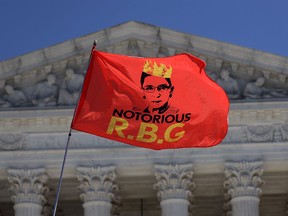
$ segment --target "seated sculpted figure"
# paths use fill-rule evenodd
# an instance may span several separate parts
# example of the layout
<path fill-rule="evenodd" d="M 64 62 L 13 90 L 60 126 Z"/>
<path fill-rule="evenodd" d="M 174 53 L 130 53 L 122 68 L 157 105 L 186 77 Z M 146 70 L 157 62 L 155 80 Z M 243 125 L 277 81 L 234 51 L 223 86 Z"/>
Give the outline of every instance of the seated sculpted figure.
<path fill-rule="evenodd" d="M 272 97 L 279 98 L 284 98 L 288 97 L 288 90 L 282 89 L 272 89 L 271 91 L 270 89 L 270 94 Z"/>
<path fill-rule="evenodd" d="M 220 74 L 220 78 L 217 81 L 218 84 L 223 88 L 230 99 L 236 99 L 240 97 L 240 91 L 239 86 L 237 80 L 236 80 L 231 77 L 230 78 L 230 74 L 228 70 L 222 70 Z"/>
<path fill-rule="evenodd" d="M 245 88 L 244 91 L 243 95 L 247 98 L 252 99 L 267 98 L 271 97 L 271 96 L 268 89 L 264 87 L 263 86 L 265 82 L 265 78 L 264 77 L 260 77 L 254 82 L 248 83 Z"/>
<path fill-rule="evenodd" d="M 58 101 L 59 105 L 74 105 L 77 103 L 82 86 L 84 78 L 84 76 L 80 74 L 76 74 L 73 69 L 67 69 L 66 72 L 66 76 L 64 79 L 59 92 L 59 96 Z"/>
<path fill-rule="evenodd" d="M 37 106 L 51 106 L 56 105 L 57 100 L 56 98 L 58 90 L 58 86 L 54 83 L 56 83 L 56 79 L 55 75 L 51 74 L 49 74 L 46 81 L 38 83 L 35 90 L 33 94 L 33 98 L 32 103 Z"/>
<path fill-rule="evenodd" d="M 27 99 L 23 92 L 19 90 L 15 90 L 11 85 L 6 85 L 4 88 L 6 93 L 3 98 L 4 99 L 1 103 L 1 107 L 18 107 L 27 105 Z"/>

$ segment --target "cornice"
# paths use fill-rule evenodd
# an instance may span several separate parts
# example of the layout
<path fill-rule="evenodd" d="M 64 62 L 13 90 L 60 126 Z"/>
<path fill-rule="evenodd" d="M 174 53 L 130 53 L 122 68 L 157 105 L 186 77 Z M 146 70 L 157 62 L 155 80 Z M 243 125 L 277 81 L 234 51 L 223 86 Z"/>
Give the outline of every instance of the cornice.
<path fill-rule="evenodd" d="M 49 47 L 26 54 L 6 61 L 0 62 L 0 78 L 3 78 L 16 75 L 28 70 L 55 62 L 63 60 L 73 56 L 82 55 L 88 55 L 94 40 L 97 39 L 99 49 L 102 49 L 129 39 L 136 39 L 173 48 L 183 50 L 187 52 L 191 51 L 197 53 L 208 56 L 221 58 L 227 60 L 244 64 L 248 63 L 256 67 L 265 68 L 268 70 L 275 70 L 288 75 L 288 58 L 275 55 L 259 51 L 222 42 L 193 35 L 187 34 L 156 26 L 143 23 L 135 22 L 131 21 L 126 23 L 115 26 L 87 35 L 77 38 Z"/>

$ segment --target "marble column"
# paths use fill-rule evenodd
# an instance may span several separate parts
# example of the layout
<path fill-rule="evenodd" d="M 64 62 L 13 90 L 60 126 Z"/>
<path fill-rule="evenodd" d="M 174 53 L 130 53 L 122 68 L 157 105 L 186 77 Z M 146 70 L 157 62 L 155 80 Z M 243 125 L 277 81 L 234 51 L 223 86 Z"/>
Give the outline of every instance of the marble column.
<path fill-rule="evenodd" d="M 182 164 L 180 165 L 155 165 L 155 176 L 158 182 L 154 185 L 154 189 L 158 191 L 157 195 L 161 205 L 162 212 L 162 216 L 172 216 L 170 215 L 179 216 L 188 216 L 190 203 L 192 196 L 192 192 L 196 185 L 192 182 L 193 172 L 193 164 Z"/>
<path fill-rule="evenodd" d="M 40 168 L 38 169 L 8 169 L 8 180 L 11 185 L 9 190 L 13 194 L 11 198 L 14 203 L 15 216 L 41 216 L 42 207 L 46 200 L 44 196 L 48 189 L 45 185 L 48 179 L 46 172 L 45 174 L 45 169 Z"/>
<path fill-rule="evenodd" d="M 259 161 L 253 162 L 231 162 L 225 163 L 225 171 L 224 171 L 226 179 L 224 183 L 224 187 L 227 191 L 227 196 L 231 197 L 232 216 L 259 216 L 259 209 L 260 197 L 262 193 L 261 187 L 264 183 L 261 178 L 263 173 L 263 163 Z"/>
<path fill-rule="evenodd" d="M 118 192 L 118 187 L 116 183 L 116 174 L 114 166 L 108 166 L 104 167 L 96 167 L 98 168 L 90 167 L 77 167 L 78 175 L 78 179 L 80 182 L 79 188 L 81 192 L 80 197 L 83 202 L 84 216 L 110 216 L 112 212 L 112 203 L 119 203 Z"/>

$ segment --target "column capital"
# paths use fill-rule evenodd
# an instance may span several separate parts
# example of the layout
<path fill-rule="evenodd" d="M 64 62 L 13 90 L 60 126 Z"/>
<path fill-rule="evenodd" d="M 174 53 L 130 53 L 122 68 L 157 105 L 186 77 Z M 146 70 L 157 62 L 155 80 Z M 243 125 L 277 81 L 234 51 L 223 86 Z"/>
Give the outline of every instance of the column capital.
<path fill-rule="evenodd" d="M 118 186 L 116 183 L 116 172 L 114 166 L 107 166 L 103 167 L 97 166 L 99 167 L 78 167 L 77 169 L 78 173 L 77 177 L 80 182 L 80 186 L 78 187 L 81 193 L 80 196 L 81 199 L 84 203 L 92 201 L 102 201 L 110 203 L 116 199 L 115 194 L 118 190 Z"/>
<path fill-rule="evenodd" d="M 262 192 L 260 186 L 262 186 L 264 182 L 261 178 L 263 174 L 263 162 L 259 161 L 249 162 L 243 161 L 241 162 L 229 162 L 225 163 L 225 168 L 224 172 L 226 179 L 224 183 L 224 187 L 227 191 L 227 193 L 232 199 L 237 197 L 244 196 L 252 196 L 258 198 L 261 196 Z"/>
<path fill-rule="evenodd" d="M 154 189 L 158 190 L 157 197 L 158 195 L 159 200 L 163 201 L 167 199 L 182 199 L 189 200 L 192 196 L 192 192 L 196 185 L 192 182 L 193 174 L 193 164 L 183 164 L 179 165 L 155 165 L 155 176 L 157 180 L 157 184 L 154 184 Z"/>
<path fill-rule="evenodd" d="M 24 203 L 33 203 L 41 205 L 43 205 L 46 201 L 44 197 L 44 194 L 48 192 L 48 187 L 46 187 L 46 183 L 48 179 L 48 175 L 46 173 L 44 168 L 38 168 L 36 169 L 8 169 L 8 180 L 11 185 L 9 189 L 10 192 L 13 193 L 12 198 L 11 196 L 12 200 L 15 204 Z"/>

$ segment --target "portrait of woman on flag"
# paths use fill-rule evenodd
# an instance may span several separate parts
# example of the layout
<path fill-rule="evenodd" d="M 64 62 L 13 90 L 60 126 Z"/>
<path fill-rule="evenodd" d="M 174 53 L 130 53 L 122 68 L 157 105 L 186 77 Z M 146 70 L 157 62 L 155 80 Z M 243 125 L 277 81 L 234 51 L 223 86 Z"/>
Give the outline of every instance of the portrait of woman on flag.
<path fill-rule="evenodd" d="M 169 101 L 173 95 L 174 87 L 171 81 L 171 77 L 173 69 L 170 65 L 170 68 L 163 64 L 158 65 L 156 62 L 152 63 L 151 61 L 146 61 L 143 67 L 143 71 L 142 71 L 140 83 L 141 83 L 141 88 L 143 92 L 143 99 L 147 101 L 148 105 L 143 111 L 143 112 L 147 113 L 162 114 L 169 110 L 169 111 L 176 112 L 179 110 L 171 108 Z"/>

